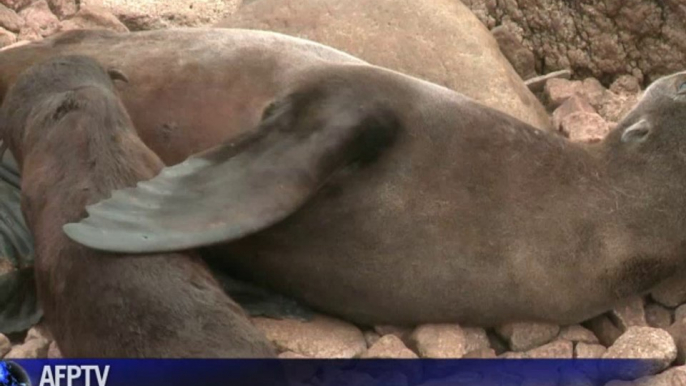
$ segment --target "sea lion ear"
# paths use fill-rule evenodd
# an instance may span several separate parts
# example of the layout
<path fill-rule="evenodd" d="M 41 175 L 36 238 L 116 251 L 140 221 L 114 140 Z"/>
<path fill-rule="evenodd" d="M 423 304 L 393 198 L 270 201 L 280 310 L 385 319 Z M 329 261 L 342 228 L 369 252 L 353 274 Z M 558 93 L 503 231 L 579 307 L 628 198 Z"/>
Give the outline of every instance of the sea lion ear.
<path fill-rule="evenodd" d="M 643 119 L 635 123 L 623 131 L 621 138 L 622 142 L 629 143 L 641 142 L 646 140 L 652 129 L 651 125 L 647 120 Z"/>
<path fill-rule="evenodd" d="M 112 81 L 120 80 L 126 83 L 130 83 L 128 78 L 122 71 L 115 68 L 113 68 L 106 70 Z"/>
<path fill-rule="evenodd" d="M 238 239 L 273 225 L 298 209 L 315 193 L 333 173 L 351 163 L 372 162 L 396 137 L 399 126 L 394 114 L 339 93 L 328 97 L 322 92 L 309 91 L 292 95 L 274 104 L 259 126 L 242 137 L 194 156 L 177 165 L 165 168 L 157 177 L 133 187 L 113 192 L 112 197 L 86 208 L 89 216 L 78 223 L 66 224 L 63 229 L 71 239 L 88 247 L 112 252 L 135 253 L 166 252 L 194 248 Z"/>

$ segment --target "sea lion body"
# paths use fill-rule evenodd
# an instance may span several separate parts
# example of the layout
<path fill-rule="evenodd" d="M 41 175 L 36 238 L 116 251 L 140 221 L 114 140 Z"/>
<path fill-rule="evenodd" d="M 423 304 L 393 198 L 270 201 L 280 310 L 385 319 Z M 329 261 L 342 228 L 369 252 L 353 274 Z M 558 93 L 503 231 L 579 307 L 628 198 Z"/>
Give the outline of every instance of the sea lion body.
<path fill-rule="evenodd" d="M 252 325 L 237 305 L 225 295 L 199 257 L 191 252 L 183 252 L 115 259 L 109 254 L 84 247 L 68 239 L 61 230 L 63 224 L 77 220 L 83 216 L 84 206 L 109 196 L 111 190 L 131 185 L 136 181 L 156 175 L 163 165 L 157 156 L 140 141 L 123 106 L 114 93 L 112 81 L 96 62 L 84 57 L 70 56 L 54 58 L 29 68 L 6 95 L 0 114 L 3 138 L 7 141 L 21 168 L 22 210 L 35 240 L 36 252 L 35 270 L 39 300 L 44 310 L 45 320 L 65 357 L 267 357 L 275 355 L 268 342 Z"/>
<path fill-rule="evenodd" d="M 620 140 L 625 123 L 598 145 L 583 146 L 541 131 L 440 86 L 367 64 L 337 51 L 283 35 L 235 30 L 171 30 L 119 35 L 84 32 L 65 35 L 0 53 L 0 83 L 10 84 L 14 72 L 40 57 L 66 53 L 91 54 L 105 66 L 122 69 L 132 81 L 118 88 L 143 141 L 170 166 L 195 152 L 207 150 L 157 176 L 150 183 L 94 206 L 90 220 L 71 228 L 69 236 L 95 248 L 133 252 L 151 236 L 147 251 L 182 249 L 232 241 L 209 250 L 235 274 L 297 298 L 320 310 L 363 324 L 410 324 L 448 322 L 489 326 L 511 321 L 531 320 L 573 324 L 609 309 L 620 299 L 642 293 L 684 265 L 684 174 L 672 148 L 667 154 Z M 359 141 L 364 133 L 381 133 L 382 140 Z M 677 133 L 669 141 L 681 147 Z"/>

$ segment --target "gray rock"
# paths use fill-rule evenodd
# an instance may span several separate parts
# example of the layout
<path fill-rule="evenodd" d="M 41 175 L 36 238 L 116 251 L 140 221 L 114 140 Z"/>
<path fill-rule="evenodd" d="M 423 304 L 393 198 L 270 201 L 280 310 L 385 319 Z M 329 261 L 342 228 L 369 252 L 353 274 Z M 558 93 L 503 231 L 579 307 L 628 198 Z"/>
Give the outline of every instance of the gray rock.
<path fill-rule="evenodd" d="M 9 352 L 10 352 L 12 346 L 10 341 L 5 335 L 1 334 L 0 335 L 0 358 L 2 358 Z"/>
<path fill-rule="evenodd" d="M 552 342 L 528 351 L 526 352 L 527 358 L 538 359 L 572 359 L 574 355 L 573 344 L 571 341 L 558 339 Z"/>
<path fill-rule="evenodd" d="M 610 316 L 616 326 L 618 327 L 624 332 L 630 327 L 638 326 L 639 327 L 644 327 L 648 326 L 646 319 L 644 308 L 644 303 L 643 299 L 639 297 L 625 300 L 620 303 L 611 311 Z"/>
<path fill-rule="evenodd" d="M 409 339 L 410 344 L 421 357 L 426 358 L 460 358 L 469 351 L 467 349 L 468 344 L 467 339 L 463 330 L 459 325 L 453 324 L 428 324 L 417 327 L 413 332 Z"/>
<path fill-rule="evenodd" d="M 666 329 L 673 323 L 672 312 L 668 309 L 661 305 L 655 303 L 651 303 L 645 306 L 645 315 L 648 325 L 652 327 Z M 683 310 L 682 316 L 686 316 L 686 307 Z M 679 310 L 677 308 L 677 313 Z M 675 316 L 676 318 L 676 311 Z"/>
<path fill-rule="evenodd" d="M 535 63 L 533 52 L 521 43 L 515 34 L 506 27 L 499 26 L 491 30 L 491 31 L 499 46 L 501 51 L 509 61 L 522 79 L 529 79 L 536 76 Z"/>
<path fill-rule="evenodd" d="M 622 334 L 603 356 L 604 359 L 645 359 L 644 366 L 627 366 L 621 370 L 621 379 L 635 379 L 644 376 L 653 375 L 667 368 L 677 358 L 677 348 L 673 339 L 667 331 L 650 327 L 631 327 L 623 334 Z"/>
<path fill-rule="evenodd" d="M 497 333 L 508 342 L 511 349 L 515 351 L 526 351 L 552 341 L 559 334 L 560 326 L 542 323 L 512 323 L 500 327 L 496 329 Z"/>
<path fill-rule="evenodd" d="M 50 343 L 47 339 L 40 338 L 28 340 L 24 343 L 13 347 L 10 352 L 6 354 L 5 359 L 38 359 L 47 358 Z"/>
<path fill-rule="evenodd" d="M 15 11 L 1 4 L 0 5 L 0 27 L 12 32 L 19 32 L 21 28 L 24 24 L 24 20 L 17 15 Z"/>
<path fill-rule="evenodd" d="M 575 350 L 574 348 L 575 353 L 574 357 L 580 359 L 598 359 L 602 358 L 607 351 L 606 347 L 599 344 L 590 344 L 582 342 L 576 343 Z"/>
<path fill-rule="evenodd" d="M 580 325 L 573 325 L 569 326 L 562 327 L 557 339 L 567 340 L 575 343 L 580 342 L 591 344 L 597 344 L 599 341 L 597 337 L 593 333 L 593 332 L 585 328 Z"/>
<path fill-rule="evenodd" d="M 541 129 L 550 129 L 549 118 L 544 108 L 527 87 L 502 53 L 495 39 L 461 1 L 443 0 L 403 1 L 391 0 L 361 0 L 351 1 L 329 0 L 306 0 L 290 1 L 286 7 L 282 0 L 259 0 L 245 5 L 237 12 L 217 26 L 270 30 L 306 38 L 343 50 L 374 64 L 431 81 L 467 95 L 487 105 L 512 115 Z"/>
<path fill-rule="evenodd" d="M 405 359 L 415 359 L 419 356 L 405 346 L 403 342 L 395 335 L 386 335 L 382 337 L 371 347 L 365 353 L 361 355 L 361 358 L 382 358 Z"/>
<path fill-rule="evenodd" d="M 363 334 L 358 328 L 349 323 L 323 316 L 317 316 L 307 323 L 290 319 L 278 320 L 263 318 L 253 318 L 254 323 L 280 351 L 290 351 L 314 358 L 351 358 L 361 355 L 367 348 Z"/>

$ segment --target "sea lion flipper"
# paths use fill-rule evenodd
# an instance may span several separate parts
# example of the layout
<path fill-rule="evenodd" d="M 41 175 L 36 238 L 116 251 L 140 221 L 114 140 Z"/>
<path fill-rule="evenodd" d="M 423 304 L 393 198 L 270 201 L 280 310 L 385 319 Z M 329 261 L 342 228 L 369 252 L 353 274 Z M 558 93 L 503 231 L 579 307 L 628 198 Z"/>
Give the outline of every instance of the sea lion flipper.
<path fill-rule="evenodd" d="M 63 229 L 71 239 L 92 248 L 115 252 L 138 253 L 163 252 L 193 248 L 238 239 L 272 225 L 295 211 L 315 193 L 333 172 L 353 162 L 369 162 L 379 155 L 382 149 L 392 142 L 398 131 L 397 119 L 392 112 L 379 108 L 379 103 L 351 97 L 351 92 L 330 91 L 316 87 L 310 90 L 293 93 L 269 107 L 258 127 L 241 137 L 192 157 L 177 165 L 165 168 L 158 176 L 135 187 L 113 192 L 112 197 L 87 208 L 89 216 L 78 223 L 66 224 Z"/>

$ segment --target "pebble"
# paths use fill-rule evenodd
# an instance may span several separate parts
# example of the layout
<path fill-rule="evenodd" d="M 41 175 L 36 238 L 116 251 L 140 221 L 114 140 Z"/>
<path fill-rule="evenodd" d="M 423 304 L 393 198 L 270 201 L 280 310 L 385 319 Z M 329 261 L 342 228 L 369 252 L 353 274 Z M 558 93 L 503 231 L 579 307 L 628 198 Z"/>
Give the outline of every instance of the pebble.
<path fill-rule="evenodd" d="M 254 323 L 280 351 L 290 351 L 314 358 L 351 358 L 359 356 L 368 349 L 362 332 L 352 324 L 324 316 L 315 316 L 311 321 L 305 322 L 290 319 L 278 320 L 263 318 L 253 318 Z"/>
<path fill-rule="evenodd" d="M 508 342 L 511 350 L 516 351 L 526 351 L 540 346 L 551 341 L 557 336 L 560 331 L 560 326 L 542 323 L 512 323 L 500 327 L 496 329 L 497 333 Z"/>

